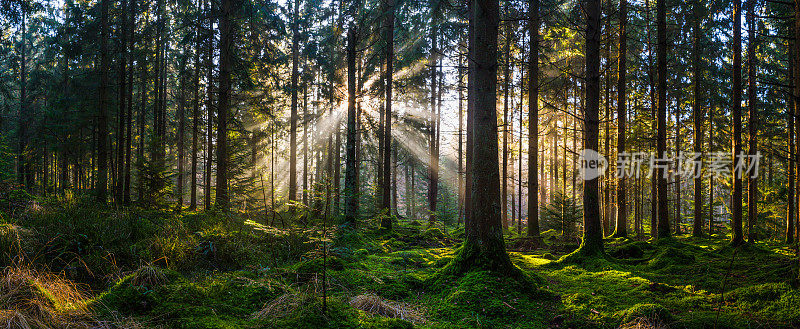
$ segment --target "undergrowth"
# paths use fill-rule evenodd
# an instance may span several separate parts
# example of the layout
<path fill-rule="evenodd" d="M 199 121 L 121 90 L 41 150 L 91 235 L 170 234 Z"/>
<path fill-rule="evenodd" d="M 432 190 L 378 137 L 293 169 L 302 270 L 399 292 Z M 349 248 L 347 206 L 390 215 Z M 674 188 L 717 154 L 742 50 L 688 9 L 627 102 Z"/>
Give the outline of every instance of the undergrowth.
<path fill-rule="evenodd" d="M 510 259 L 526 280 L 520 280 L 479 268 L 454 276 L 440 271 L 457 256 L 464 231 L 399 222 L 390 232 L 378 228 L 376 220 L 354 227 L 303 228 L 283 229 L 264 225 L 263 219 L 208 213 L 101 209 L 80 203 L 44 202 L 39 209 L 12 210 L 24 216 L 6 217 L 0 228 L 4 282 L 15 282 L 20 288 L 0 287 L 4 307 L 0 307 L 0 325 L 26 322 L 32 327 L 71 327 L 174 328 L 236 328 L 255 327 L 298 328 L 534 328 L 557 327 L 584 328 L 687 328 L 800 327 L 800 295 L 795 288 L 798 269 L 794 251 L 779 243 L 763 242 L 732 249 L 722 239 L 681 236 L 666 240 L 606 239 L 606 257 L 583 259 L 579 262 L 558 262 L 559 258 L 575 249 L 573 242 L 548 232 L 540 249 L 509 252 Z"/>

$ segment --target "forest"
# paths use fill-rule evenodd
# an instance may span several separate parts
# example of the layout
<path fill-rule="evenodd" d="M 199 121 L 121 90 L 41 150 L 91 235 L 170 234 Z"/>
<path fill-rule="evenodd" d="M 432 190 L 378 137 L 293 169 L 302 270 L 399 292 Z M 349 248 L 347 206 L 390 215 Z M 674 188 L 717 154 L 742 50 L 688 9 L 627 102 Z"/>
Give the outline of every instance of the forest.
<path fill-rule="evenodd" d="M 800 69 L 800 0 L 0 0 L 0 328 L 800 328 Z"/>

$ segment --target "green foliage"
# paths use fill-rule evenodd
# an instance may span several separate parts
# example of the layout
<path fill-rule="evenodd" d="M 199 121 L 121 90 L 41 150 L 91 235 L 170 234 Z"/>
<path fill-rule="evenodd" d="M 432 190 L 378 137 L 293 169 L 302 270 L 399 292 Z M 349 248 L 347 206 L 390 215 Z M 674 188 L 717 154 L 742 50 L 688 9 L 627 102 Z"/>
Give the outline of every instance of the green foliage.
<path fill-rule="evenodd" d="M 139 188 L 144 191 L 144 198 L 140 202 L 142 206 L 155 209 L 159 209 L 167 207 L 167 202 L 172 195 L 172 178 L 173 174 L 168 167 L 167 162 L 145 158 L 141 158 L 134 164 L 136 165 Z M 149 150 L 157 148 L 157 138 L 149 138 L 148 143 Z"/>
<path fill-rule="evenodd" d="M 83 268 L 47 253 L 34 259 L 71 277 L 103 286 L 95 277 L 122 277 L 90 301 L 92 312 L 102 320 L 121 316 L 171 328 L 316 327 L 357 328 L 408 328 L 411 323 L 364 311 L 350 304 L 352 296 L 368 294 L 396 302 L 424 316 L 426 322 L 414 324 L 423 327 L 613 327 L 647 319 L 679 328 L 739 328 L 759 324 L 777 328 L 800 326 L 800 295 L 791 285 L 798 272 L 791 251 L 783 246 L 764 243 L 731 249 L 725 241 L 706 238 L 667 239 L 647 241 L 610 240 L 608 251 L 625 259 L 595 258 L 568 264 L 552 260 L 563 254 L 556 249 L 508 254 L 522 277 L 508 276 L 480 268 L 451 276 L 441 270 L 459 256 L 449 235 L 439 228 L 421 230 L 400 224 L 391 231 L 382 231 L 375 226 L 337 230 L 333 239 L 310 240 L 322 233 L 315 230 L 279 230 L 255 223 L 238 216 L 209 213 L 187 213 L 179 215 L 157 211 L 105 211 L 78 203 L 70 207 L 30 212 L 25 223 L 0 225 L 0 241 L 7 246 L 16 235 L 27 255 L 36 255 L 41 249 L 78 256 Z M 323 314 L 321 292 L 323 271 L 327 281 L 327 311 Z M 327 257 L 324 265 L 319 241 L 328 241 Z M 100 246 L 114 255 L 113 262 L 98 251 Z"/>
<path fill-rule="evenodd" d="M 0 133 L 0 185 L 10 185 L 14 177 L 14 161 L 15 157 L 12 152 L 12 148 L 9 143 L 8 139 L 4 133 Z"/>
<path fill-rule="evenodd" d="M 576 200 L 568 196 L 560 190 L 553 194 L 549 204 L 545 206 L 541 213 L 541 222 L 544 230 L 549 230 L 551 229 L 560 232 L 563 238 L 570 237 L 574 237 L 576 233 L 575 226 L 582 221 L 582 207 Z"/>

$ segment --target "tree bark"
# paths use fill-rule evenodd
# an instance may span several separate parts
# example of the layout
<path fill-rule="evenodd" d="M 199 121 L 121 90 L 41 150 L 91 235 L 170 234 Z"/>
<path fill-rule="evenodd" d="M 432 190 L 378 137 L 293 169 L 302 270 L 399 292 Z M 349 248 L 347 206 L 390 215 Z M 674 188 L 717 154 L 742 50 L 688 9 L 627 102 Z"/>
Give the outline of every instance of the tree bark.
<path fill-rule="evenodd" d="M 232 19 L 234 7 L 233 0 L 222 0 L 219 26 L 220 32 L 220 69 L 219 78 L 220 84 L 219 91 L 217 125 L 217 162 L 216 193 L 215 202 L 216 208 L 224 212 L 229 211 L 228 178 L 228 169 L 227 126 L 230 109 L 231 79 L 231 68 L 233 52 L 233 34 Z"/>
<path fill-rule="evenodd" d="M 177 158 L 177 173 L 176 177 L 177 181 L 176 187 L 177 201 L 174 209 L 179 213 L 183 211 L 185 178 L 184 168 L 185 162 L 185 149 L 184 140 L 186 123 L 185 108 L 186 102 L 185 91 L 186 87 L 185 80 L 185 69 L 188 58 L 188 52 L 184 52 L 180 60 L 179 81 L 178 101 L 177 116 L 178 122 L 177 137 L 176 135 L 178 153 Z"/>
<path fill-rule="evenodd" d="M 207 78 L 206 79 L 206 109 L 207 113 L 206 118 L 207 125 L 206 130 L 206 165 L 204 175 L 204 208 L 209 211 L 212 207 L 211 197 L 212 195 L 212 183 L 214 144 L 213 140 L 214 122 L 213 91 L 214 51 L 213 42 L 215 33 L 213 28 L 215 12 L 214 13 L 213 1 L 209 0 L 207 4 L 208 18 L 209 16 L 207 29 L 208 37 L 208 42 L 206 52 Z"/>
<path fill-rule="evenodd" d="M 200 101 L 200 59 L 199 55 L 201 50 L 200 33 L 200 23 L 198 18 L 197 27 L 195 31 L 194 65 L 193 90 L 194 88 L 192 115 L 192 140 L 190 184 L 190 203 L 189 210 L 192 211 L 197 208 L 197 176 L 198 154 L 199 131 L 200 115 L 199 111 Z M 197 12 L 200 13 L 200 1 L 198 1 Z"/>
<path fill-rule="evenodd" d="M 627 99 L 626 88 L 627 58 L 627 0 L 620 0 L 619 9 L 619 42 L 618 65 L 617 96 L 617 117 L 618 121 L 617 150 L 618 155 L 626 152 L 627 109 L 626 105 Z M 628 213 L 626 195 L 626 178 L 622 174 L 617 180 L 617 218 L 615 224 L 615 228 L 614 237 L 627 237 L 627 221 Z"/>
<path fill-rule="evenodd" d="M 27 151 L 27 129 L 29 124 L 28 120 L 27 99 L 27 62 L 26 43 L 27 20 L 26 6 L 22 4 L 21 25 L 20 66 L 20 101 L 18 125 L 18 129 L 17 172 L 18 184 L 29 189 L 28 182 L 28 171 L 27 162 L 28 158 Z"/>
<path fill-rule="evenodd" d="M 356 152 L 357 133 L 356 126 L 356 51 L 357 38 L 355 27 L 350 27 L 347 34 L 346 59 L 347 62 L 348 98 L 346 148 L 345 189 L 344 193 L 345 203 L 345 222 L 352 225 L 356 224 L 358 208 L 358 192 Z"/>
<path fill-rule="evenodd" d="M 665 0 L 657 0 L 657 72 L 658 76 L 657 89 L 658 104 L 657 113 L 657 157 L 666 157 L 666 106 L 667 100 L 666 95 L 667 83 L 667 51 L 666 10 Z M 664 168 L 659 168 L 657 174 L 658 220 L 657 218 L 658 227 L 657 234 L 658 238 L 663 238 L 670 237 L 671 233 L 670 228 L 669 214 L 667 206 L 667 170 Z"/>
<path fill-rule="evenodd" d="M 394 32 L 395 6 L 394 0 L 386 0 L 386 13 L 384 25 L 385 33 L 385 56 L 386 66 L 384 86 L 385 90 L 385 113 L 383 133 L 383 155 L 382 153 L 383 170 L 382 174 L 383 178 L 382 205 L 383 211 L 387 211 L 387 216 L 384 216 L 381 223 L 381 227 L 385 229 L 391 229 L 392 225 L 390 208 L 391 204 L 390 193 L 392 193 L 391 187 L 394 182 L 392 178 L 392 173 L 393 167 L 391 162 L 392 150 L 392 137 L 391 133 L 392 113 L 393 70 L 394 52 L 393 46 Z"/>
<path fill-rule="evenodd" d="M 298 82 L 298 62 L 299 34 L 298 30 L 299 20 L 299 0 L 294 0 L 292 24 L 292 61 L 291 84 L 291 101 L 290 124 L 290 150 L 289 173 L 289 180 L 288 201 L 295 201 L 297 194 L 297 131 L 298 109 L 298 98 L 297 94 Z"/>
<path fill-rule="evenodd" d="M 97 145 L 98 153 L 97 155 L 98 167 L 96 187 L 96 198 L 98 202 L 105 203 L 107 198 L 107 187 L 108 153 L 107 139 L 108 115 L 107 92 L 109 81 L 108 34 L 108 0 L 101 0 L 101 36 L 100 55 L 101 59 L 99 95 L 99 110 L 97 128 Z"/>
<path fill-rule="evenodd" d="M 432 24 L 431 37 L 432 47 L 430 57 L 431 73 L 431 82 L 430 86 L 431 90 L 430 107 L 431 114 L 429 124 L 429 170 L 428 175 L 429 179 L 428 192 L 429 225 L 433 225 L 436 221 L 437 217 L 438 177 L 438 169 L 437 138 L 437 101 L 438 97 L 437 89 L 438 63 L 437 28 L 435 18 L 432 18 Z"/>
<path fill-rule="evenodd" d="M 704 10 L 704 3 L 696 0 L 693 4 L 692 31 L 693 35 L 692 64 L 693 96 L 693 126 L 694 137 L 693 152 L 698 154 L 702 151 L 703 127 L 704 116 L 702 108 L 702 100 L 701 89 L 702 85 L 701 50 L 702 31 L 700 25 Z M 694 180 L 694 202 L 693 229 L 692 233 L 694 237 L 700 237 L 703 235 L 702 230 L 703 223 L 702 210 L 702 177 L 698 175 Z"/>
<path fill-rule="evenodd" d="M 654 79 L 652 53 L 653 46 L 650 25 L 651 20 L 650 11 L 651 9 L 649 0 L 645 0 L 646 36 L 647 40 L 648 56 L 647 63 L 650 106 L 651 115 L 653 120 L 653 137 L 657 138 L 656 133 L 657 129 L 656 106 L 656 79 Z M 650 179 L 650 225 L 650 233 L 651 237 L 656 237 L 657 233 L 658 211 L 657 203 L 658 176 L 656 172 Z"/>
<path fill-rule="evenodd" d="M 505 33 L 504 48 L 503 52 L 505 56 L 504 65 L 503 92 L 504 96 L 503 107 L 502 136 L 503 140 L 502 155 L 502 165 L 501 169 L 502 173 L 501 182 L 501 212 L 503 228 L 507 230 L 509 226 L 508 213 L 508 173 L 509 151 L 509 118 L 508 114 L 509 110 L 509 103 L 511 67 L 510 59 L 511 29 L 510 25 L 507 21 L 504 27 Z M 506 6 L 506 13 L 511 12 Z M 504 3 L 508 6 L 508 0 Z"/>
<path fill-rule="evenodd" d="M 118 205 L 123 203 L 125 157 L 126 133 L 126 104 L 127 88 L 126 84 L 127 74 L 127 27 L 128 0 L 121 0 L 120 17 L 118 26 L 120 37 L 119 71 L 118 74 L 118 114 L 117 137 L 117 150 L 116 154 L 117 170 L 117 178 L 114 183 L 114 200 Z"/>
<path fill-rule="evenodd" d="M 133 56 L 129 53 L 126 59 L 129 61 L 127 73 L 128 75 L 127 92 L 128 94 L 126 122 L 126 137 L 125 154 L 124 179 L 122 197 L 124 206 L 131 204 L 131 181 L 132 151 L 133 107 L 134 97 L 133 88 L 134 80 L 133 76 L 134 66 Z M 127 31 L 128 37 L 128 47 L 129 51 L 134 49 L 134 34 L 136 27 L 136 21 L 137 9 L 135 1 L 130 1 L 130 17 L 127 23 L 128 25 Z"/>
<path fill-rule="evenodd" d="M 758 152 L 757 143 L 757 136 L 758 114 L 756 92 L 756 56 L 755 52 L 757 39 L 755 27 L 756 4 L 756 0 L 748 0 L 749 8 L 747 18 L 747 23 L 749 32 L 748 45 L 748 108 L 749 112 L 748 121 L 748 152 L 751 157 L 749 161 L 754 161 L 756 153 Z M 752 243 L 756 240 L 755 225 L 757 218 L 758 211 L 757 206 L 758 191 L 757 184 L 757 177 L 752 172 L 748 174 L 748 219 L 747 223 L 748 227 L 748 242 Z"/>
<path fill-rule="evenodd" d="M 471 25 L 474 30 L 470 38 L 470 77 L 474 79 L 471 92 L 474 112 L 469 112 L 467 116 L 474 116 L 472 130 L 468 132 L 474 138 L 479 138 L 485 142 L 473 143 L 472 182 L 472 212 L 466 228 L 466 238 L 458 254 L 447 267 L 446 271 L 459 274 L 478 268 L 482 268 L 517 277 L 522 274 L 511 262 L 504 245 L 501 218 L 501 209 L 498 152 L 497 137 L 496 91 L 497 55 L 497 39 L 499 24 L 499 4 L 497 0 L 471 0 L 469 8 Z"/>
<path fill-rule="evenodd" d="M 739 161 L 738 157 L 742 151 L 741 130 L 741 96 L 742 92 L 741 77 L 742 66 L 741 61 L 741 0 L 733 0 L 733 7 L 734 30 L 733 37 L 733 84 L 732 88 L 733 96 L 732 112 L 733 118 L 733 155 L 734 163 Z M 737 246 L 745 242 L 742 235 L 742 179 L 735 169 L 733 175 L 733 190 L 731 198 L 732 219 L 731 223 L 732 227 L 732 245 Z"/>
<path fill-rule="evenodd" d="M 713 234 L 714 200 L 714 175 L 709 175 L 709 211 L 708 232 L 709 237 Z M 714 120 L 714 109 L 710 106 L 708 110 L 709 114 L 709 152 L 714 152 L 713 134 Z"/>
<path fill-rule="evenodd" d="M 599 69 L 600 64 L 601 18 L 601 0 L 587 0 L 585 10 L 587 26 L 585 45 L 586 63 L 585 71 L 586 83 L 585 91 L 584 128 L 584 136 L 583 140 L 584 148 L 588 150 L 599 151 L 600 74 Z M 583 220 L 584 224 L 583 233 L 583 240 L 579 248 L 575 253 L 586 256 L 603 254 L 603 236 L 599 200 L 599 178 L 584 180 L 583 204 L 584 208 Z"/>
<path fill-rule="evenodd" d="M 800 42 L 797 41 L 800 40 L 800 1 L 795 0 L 794 5 L 794 19 L 793 38 L 791 38 L 793 54 L 790 59 L 793 69 L 792 73 L 793 99 L 793 109 L 795 137 L 800 136 L 800 119 L 797 118 L 800 114 Z M 794 155 L 795 169 L 795 189 L 800 185 L 800 142 L 795 141 Z M 800 219 L 796 211 L 800 211 L 800 205 L 796 202 L 800 202 L 797 192 L 795 190 L 795 220 Z M 800 236 L 800 225 L 795 222 L 795 237 Z"/>
<path fill-rule="evenodd" d="M 539 108 L 538 104 L 539 92 L 539 33 L 540 27 L 539 0 L 530 0 L 528 23 L 530 41 L 529 66 L 528 65 L 529 75 L 528 108 L 529 122 L 528 126 L 529 130 L 528 191 L 528 218 L 527 237 L 535 239 L 540 239 L 539 215 L 539 179 L 537 171 L 539 164 L 539 146 L 538 142 L 539 130 Z M 520 137 L 523 135 L 521 130 Z"/>
<path fill-rule="evenodd" d="M 464 78 L 464 55 L 461 51 L 462 44 L 460 41 L 459 45 L 458 66 L 458 145 L 457 149 L 458 155 L 458 179 L 457 183 L 458 199 L 458 214 L 457 225 L 461 224 L 465 215 L 464 202 L 465 200 L 464 195 L 465 191 L 464 186 L 464 175 L 465 171 L 464 164 L 464 113 L 463 104 Z"/>
<path fill-rule="evenodd" d="M 795 243 L 795 218 L 797 214 L 795 201 L 796 187 L 795 156 L 796 158 L 795 149 L 796 145 L 795 136 L 795 114 L 794 116 L 795 101 L 794 96 L 789 96 L 786 100 L 787 131 L 789 147 L 789 158 L 787 162 L 787 172 L 788 176 L 787 187 L 787 218 L 785 238 L 786 243 L 790 245 Z M 794 68 L 795 64 L 794 59 L 794 41 L 788 40 L 788 54 L 790 59 L 788 64 L 787 79 L 789 86 L 793 83 Z M 790 95 L 794 90 L 789 90 Z"/>

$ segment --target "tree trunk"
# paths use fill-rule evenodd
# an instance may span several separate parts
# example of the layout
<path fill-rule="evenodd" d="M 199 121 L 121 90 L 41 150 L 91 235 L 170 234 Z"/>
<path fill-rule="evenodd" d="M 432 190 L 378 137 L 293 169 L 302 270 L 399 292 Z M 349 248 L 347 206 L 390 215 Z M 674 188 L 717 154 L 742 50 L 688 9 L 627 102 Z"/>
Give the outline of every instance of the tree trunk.
<path fill-rule="evenodd" d="M 497 0 L 484 1 L 472 0 L 469 7 L 471 24 L 473 31 L 470 38 L 470 77 L 475 79 L 471 92 L 474 113 L 469 111 L 468 116 L 474 116 L 472 128 L 468 133 L 484 142 L 472 144 L 474 160 L 471 164 L 473 173 L 472 186 L 471 214 L 466 229 L 466 238 L 458 254 L 445 269 L 450 272 L 460 274 L 478 268 L 482 268 L 513 276 L 521 276 L 520 272 L 511 262 L 504 245 L 501 217 L 501 210 L 498 153 L 497 137 L 496 91 L 497 55 L 497 33 L 499 25 L 499 4 Z"/>
<path fill-rule="evenodd" d="M 755 28 L 755 12 L 756 8 L 755 4 L 756 0 L 748 0 L 749 8 L 747 18 L 747 23 L 749 32 L 748 45 L 748 108 L 749 113 L 748 120 L 748 152 L 751 157 L 749 161 L 754 161 L 757 151 L 757 125 L 758 125 L 756 89 L 756 56 L 755 51 L 757 39 Z M 757 237 L 755 231 L 755 224 L 758 212 L 757 207 L 758 188 L 757 187 L 757 176 L 750 172 L 748 175 L 748 242 L 753 243 Z"/>
<path fill-rule="evenodd" d="M 732 99 L 733 131 L 733 158 L 735 162 L 740 161 L 739 156 L 742 151 L 741 130 L 741 96 L 742 92 L 741 77 L 742 66 L 741 63 L 741 0 L 733 0 L 733 7 L 734 30 L 733 37 L 733 84 L 732 89 L 733 95 Z M 736 246 L 740 245 L 744 242 L 742 234 L 742 178 L 734 169 L 733 186 L 733 190 L 731 198 L 732 219 L 731 223 L 732 227 L 732 245 Z"/>
<path fill-rule="evenodd" d="M 207 4 L 207 9 L 209 13 L 209 17 L 207 29 L 208 37 L 208 43 L 206 51 L 207 78 L 206 85 L 206 107 L 207 115 L 206 120 L 207 124 L 206 131 L 206 165 L 204 175 L 204 182 L 205 186 L 204 193 L 204 208 L 209 211 L 212 207 L 211 197 L 212 195 L 211 179 L 213 171 L 213 157 L 214 153 L 213 132 L 214 125 L 213 90 L 214 53 L 213 49 L 214 31 L 213 27 L 216 13 L 214 12 L 213 1 L 209 0 Z"/>
<path fill-rule="evenodd" d="M 510 127 L 508 114 L 509 110 L 509 95 L 511 70 L 512 70 L 510 61 L 511 59 L 510 51 L 511 37 L 511 25 L 507 22 L 504 27 L 505 32 L 504 49 L 505 58 L 504 63 L 503 94 L 504 92 L 502 131 L 503 144 L 502 153 L 501 201 L 501 212 L 503 228 L 507 230 L 509 226 L 508 215 L 508 173 L 509 151 L 509 140 L 508 128 Z M 506 7 L 506 13 L 511 11 Z M 509 3 L 505 2 L 506 6 Z"/>
<path fill-rule="evenodd" d="M 457 225 L 461 224 L 465 216 L 464 201 L 464 195 L 465 191 L 464 186 L 464 118 L 463 100 L 464 80 L 464 61 L 463 59 L 465 54 L 459 53 L 458 57 L 458 139 L 458 145 L 457 149 L 458 155 L 458 180 L 457 184 L 458 198 L 458 214 Z M 459 52 L 460 52 L 463 45 L 459 42 Z"/>
<path fill-rule="evenodd" d="M 357 135 L 356 124 L 356 51 L 357 38 L 355 27 L 351 27 L 348 31 L 347 36 L 347 56 L 348 101 L 347 124 L 346 147 L 345 192 L 344 190 L 345 206 L 345 222 L 352 225 L 356 225 L 358 206 L 358 196 L 356 150 Z"/>
<path fill-rule="evenodd" d="M 128 95 L 126 122 L 126 134 L 125 157 L 123 196 L 123 204 L 128 206 L 131 202 L 131 180 L 132 150 L 133 108 L 134 96 L 133 91 L 134 77 L 133 79 L 134 63 L 133 56 L 128 54 L 129 67 L 127 71 L 128 75 L 127 91 Z M 130 1 L 130 17 L 127 30 L 128 36 L 128 47 L 129 51 L 134 49 L 134 34 L 136 27 L 136 18 L 137 10 L 135 1 Z"/>
<path fill-rule="evenodd" d="M 539 164 L 539 146 L 538 142 L 539 130 L 539 109 L 538 105 L 539 91 L 539 31 L 541 23 L 539 15 L 539 0 L 531 0 L 530 4 L 528 21 L 529 35 L 531 41 L 529 53 L 529 86 L 528 97 L 529 133 L 528 188 L 528 218 L 527 237 L 540 240 L 539 213 L 539 178 L 537 172 Z M 520 131 L 520 139 L 522 136 L 522 131 Z"/>
<path fill-rule="evenodd" d="M 713 233 L 714 201 L 714 175 L 709 175 L 709 212 L 708 233 L 710 237 Z M 709 107 L 709 152 L 713 153 L 714 151 L 713 137 L 714 115 L 714 109 L 711 107 Z"/>
<path fill-rule="evenodd" d="M 190 182 L 190 203 L 189 210 L 192 211 L 197 208 L 197 176 L 198 154 L 199 130 L 200 116 L 199 112 L 200 96 L 200 59 L 199 55 L 201 50 L 200 23 L 198 20 L 194 37 L 196 42 L 194 52 L 194 78 L 193 85 L 194 92 L 192 114 L 192 146 Z M 198 6 L 197 11 L 200 12 L 200 1 L 198 1 Z"/>
<path fill-rule="evenodd" d="M 29 123 L 29 115 L 27 107 L 27 54 L 26 47 L 27 43 L 26 39 L 27 23 L 26 5 L 22 5 L 21 23 L 20 70 L 20 103 L 18 125 L 18 131 L 17 176 L 19 185 L 30 188 L 30 176 L 28 160 L 29 157 L 27 147 L 28 138 L 27 131 Z"/>
<path fill-rule="evenodd" d="M 611 112 L 611 79 L 612 71 L 611 67 L 612 63 L 611 58 L 611 18 L 612 5 L 610 0 L 606 1 L 606 10 L 608 18 L 605 23 L 605 30 L 608 35 L 608 40 L 606 44 L 605 61 L 606 59 L 606 69 L 604 73 L 605 104 L 604 119 L 604 156 L 611 159 L 611 136 L 610 132 Z M 601 183 L 602 189 L 601 207 L 602 217 L 603 237 L 611 235 L 610 226 L 611 228 L 611 206 L 612 206 L 610 190 L 610 175 L 603 175 Z"/>
<path fill-rule="evenodd" d="M 675 207 L 675 235 L 682 235 L 681 220 L 681 175 L 675 175 L 675 192 L 676 196 Z M 680 118 L 681 106 L 677 105 L 674 112 L 675 118 L 675 154 L 679 154 L 682 150 L 680 144 L 680 132 L 681 122 Z M 680 95 L 680 91 L 678 90 L 679 96 L 676 97 L 676 101 L 679 105 Z"/>
<path fill-rule="evenodd" d="M 647 69 L 651 116 L 653 120 L 653 130 L 655 139 L 657 139 L 656 133 L 657 125 L 656 111 L 655 82 L 653 70 L 653 56 L 652 52 L 653 46 L 650 29 L 651 16 L 650 15 L 650 0 L 645 0 L 645 17 L 647 45 L 648 50 Z M 657 188 L 658 176 L 655 172 L 650 179 L 650 233 L 651 237 L 656 237 L 657 233 L 658 210 L 657 207 Z"/>
<path fill-rule="evenodd" d="M 795 165 L 796 150 L 795 129 L 794 97 L 791 96 L 786 99 L 787 109 L 786 107 L 788 140 L 789 146 L 789 158 L 787 162 L 787 172 L 788 176 L 787 187 L 787 221 L 785 237 L 786 244 L 793 245 L 795 241 L 795 220 L 797 213 L 795 199 L 796 178 Z M 790 59 L 788 65 L 787 80 L 791 86 L 793 79 L 795 63 L 794 58 L 794 40 L 788 40 L 788 54 Z M 792 89 L 787 92 L 791 95 Z"/>
<path fill-rule="evenodd" d="M 665 0 L 657 0 L 657 72 L 658 76 L 657 89 L 658 104 L 657 113 L 657 147 L 656 156 L 660 158 L 666 156 L 666 106 L 667 100 L 666 95 L 667 83 L 667 52 L 666 7 Z M 667 170 L 663 167 L 658 169 L 657 176 L 658 219 L 657 220 L 658 227 L 657 234 L 658 238 L 663 238 L 670 237 L 671 233 L 670 228 L 669 214 L 667 206 Z"/>
<path fill-rule="evenodd" d="M 395 5 L 394 0 L 386 0 L 386 8 L 387 12 L 385 18 L 385 54 L 386 68 L 384 81 L 385 95 L 385 114 L 383 132 L 383 152 L 382 156 L 383 170 L 381 174 L 383 178 L 382 195 L 382 211 L 386 211 L 391 208 L 391 204 L 390 193 L 392 193 L 391 186 L 394 182 L 391 175 L 392 171 L 391 154 L 392 156 L 392 137 L 391 133 L 392 113 L 393 70 L 394 53 L 393 46 L 394 33 Z M 386 216 L 382 218 L 381 227 L 385 229 L 392 229 L 391 216 Z M 386 214 L 391 215 L 390 211 Z"/>
<path fill-rule="evenodd" d="M 794 1 L 794 25 L 792 43 L 792 53 L 791 60 L 793 71 L 792 81 L 793 89 L 793 109 L 795 137 L 800 136 L 800 121 L 797 116 L 800 115 L 800 42 L 797 41 L 800 40 L 800 1 Z M 794 149 L 795 175 L 795 189 L 800 185 L 800 142 L 796 140 Z M 797 204 L 800 200 L 795 190 L 795 212 L 800 211 L 800 206 Z M 795 235 L 800 237 L 800 225 L 795 222 Z M 800 219 L 797 213 L 794 214 L 796 220 Z"/>
<path fill-rule="evenodd" d="M 600 64 L 601 0 L 587 0 L 585 9 L 587 24 L 585 47 L 586 61 L 586 76 L 584 120 L 584 148 L 597 152 L 599 148 L 599 127 L 600 75 L 599 68 Z M 584 180 L 583 204 L 584 208 L 583 220 L 584 224 L 583 233 L 583 239 L 580 248 L 574 253 L 585 256 L 592 256 L 604 253 L 603 248 L 602 224 L 600 214 L 598 177 Z"/>
<path fill-rule="evenodd" d="M 618 65 L 617 96 L 617 117 L 618 121 L 617 150 L 618 155 L 626 152 L 627 109 L 626 104 L 627 100 L 626 87 L 626 80 L 627 66 L 626 62 L 627 50 L 627 0 L 620 0 L 619 19 L 619 42 Z M 626 176 L 620 175 L 617 179 L 617 218 L 615 224 L 615 228 L 614 237 L 627 237 L 627 221 L 628 213 L 626 195 Z"/>
<path fill-rule="evenodd" d="M 146 136 L 145 129 L 147 117 L 147 97 L 149 85 L 148 64 L 147 55 L 143 54 L 138 65 L 140 69 L 140 85 L 139 90 L 140 102 L 137 115 L 137 131 L 139 138 L 137 148 L 137 166 L 140 166 L 137 170 L 137 201 L 141 203 L 144 199 L 144 193 L 145 187 L 143 171 L 141 167 L 145 162 L 145 142 Z M 148 38 L 144 46 L 149 47 L 150 39 Z"/>
<path fill-rule="evenodd" d="M 219 90 L 217 126 L 217 160 L 216 195 L 215 200 L 216 208 L 224 212 L 229 211 L 228 180 L 228 159 L 229 157 L 227 145 L 227 124 L 230 104 L 231 84 L 231 68 L 233 52 L 233 29 L 232 25 L 233 7 L 232 0 L 222 0 L 219 26 L 220 32 L 220 70 L 219 77 L 220 85 Z"/>
<path fill-rule="evenodd" d="M 431 111 L 429 131 L 429 170 L 428 174 L 429 178 L 428 194 L 429 225 L 433 225 L 436 221 L 437 215 L 438 177 L 438 155 L 436 154 L 437 132 L 437 110 L 437 85 L 438 67 L 437 27 L 433 18 L 432 19 L 433 28 L 432 26 L 431 37 L 432 47 L 430 56 L 431 74 L 431 86 L 430 111 Z"/>
<path fill-rule="evenodd" d="M 299 0 L 294 0 L 292 22 L 292 49 L 291 95 L 290 130 L 290 150 L 289 173 L 289 180 L 288 201 L 295 201 L 297 193 L 297 131 L 298 109 L 298 98 L 297 94 L 298 82 L 298 53 L 299 33 L 298 29 L 299 21 Z"/>
<path fill-rule="evenodd" d="M 308 155 L 309 147 L 308 131 L 309 119 L 308 113 L 307 90 L 307 83 L 303 83 L 303 116 L 302 120 L 303 130 L 303 174 L 302 197 L 302 201 L 304 205 L 309 205 L 308 196 L 308 183 L 309 179 L 308 175 L 309 161 Z"/>
<path fill-rule="evenodd" d="M 785 240 L 787 244 L 791 245 L 794 243 L 795 239 L 794 235 L 795 231 L 794 225 L 796 212 L 795 207 L 795 165 L 794 161 L 795 153 L 795 138 L 794 123 L 795 119 L 792 110 L 794 105 L 792 100 L 790 97 L 787 101 L 788 132 L 789 150 L 789 159 L 787 162 L 788 167 L 787 170 L 788 175 L 787 188 L 787 223 L 786 227 Z"/>
<path fill-rule="evenodd" d="M 121 0 L 120 11 L 121 16 L 118 27 L 120 36 L 120 48 L 118 80 L 118 114 L 117 137 L 117 150 L 116 157 L 117 167 L 116 174 L 117 178 L 114 183 L 114 200 L 118 205 L 123 203 L 125 157 L 126 133 L 126 107 L 127 85 L 126 87 L 127 69 L 127 22 L 128 0 Z"/>
<path fill-rule="evenodd" d="M 99 112 L 97 125 L 98 129 L 97 134 L 97 146 L 98 152 L 97 156 L 98 166 L 96 188 L 96 198 L 98 202 L 105 203 L 107 198 L 107 176 L 108 152 L 107 139 L 108 115 L 107 92 L 109 81 L 108 34 L 108 0 L 101 0 L 101 36 L 100 55 L 101 59 L 99 97 Z"/>
<path fill-rule="evenodd" d="M 185 156 L 184 141 L 186 121 L 185 114 L 185 108 L 186 102 L 185 91 L 186 87 L 185 80 L 185 69 L 188 57 L 188 52 L 184 52 L 184 55 L 181 56 L 179 75 L 179 83 L 177 116 L 178 122 L 177 137 L 176 135 L 178 153 L 177 160 L 177 181 L 176 188 L 177 200 L 175 208 L 178 213 L 182 213 L 184 197 L 183 199 L 185 176 L 184 170 L 185 160 Z"/>
<path fill-rule="evenodd" d="M 700 27 L 700 22 L 703 16 L 704 8 L 705 4 L 697 0 L 693 5 L 692 30 L 693 36 L 692 63 L 693 97 L 693 106 L 694 128 L 693 126 L 694 137 L 693 152 L 698 154 L 702 151 L 703 127 L 704 116 L 702 110 L 701 86 L 702 86 L 701 50 L 700 43 L 702 39 L 702 31 Z M 694 180 L 693 233 L 694 238 L 703 236 L 702 229 L 703 224 L 702 211 L 702 178 L 699 174 Z"/>

